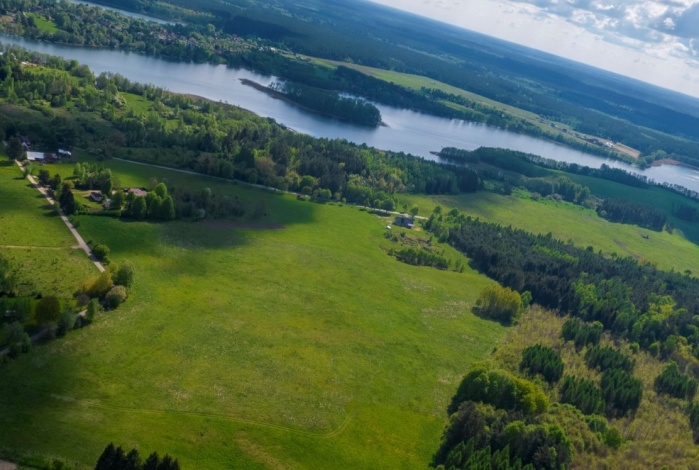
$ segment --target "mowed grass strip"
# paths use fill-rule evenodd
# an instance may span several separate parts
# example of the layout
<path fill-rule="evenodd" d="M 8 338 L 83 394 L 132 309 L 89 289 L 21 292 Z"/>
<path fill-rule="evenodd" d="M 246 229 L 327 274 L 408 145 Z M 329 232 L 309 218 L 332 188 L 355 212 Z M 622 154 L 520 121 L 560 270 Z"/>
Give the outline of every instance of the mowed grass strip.
<path fill-rule="evenodd" d="M 0 245 L 44 247 L 69 247 L 75 244 L 75 240 L 68 230 L 63 222 L 44 197 L 31 184 L 28 179 L 24 179 L 20 170 L 14 163 L 0 157 L 4 161 L 0 161 Z M 46 167 L 51 171 L 52 167 Z"/>
<path fill-rule="evenodd" d="M 0 255 L 8 259 L 16 270 L 18 295 L 28 295 L 43 294 L 69 298 L 86 278 L 97 273 L 96 269 L 82 250 L 74 249 L 76 242 L 61 219 L 43 196 L 30 184 L 29 180 L 22 178 L 21 170 L 12 162 L 2 161 L 0 165 Z"/>
<path fill-rule="evenodd" d="M 445 408 L 464 372 L 492 349 L 504 332 L 503 326 L 475 317 L 470 310 L 482 288 L 492 282 L 470 270 L 460 273 L 402 264 L 382 251 L 386 221 L 353 207 L 294 201 L 293 197 L 126 163 L 108 162 L 122 182 L 141 186 L 153 177 L 254 201 L 265 200 L 270 215 L 241 229 L 224 223 L 191 222 L 153 223 L 84 216 L 79 218 L 82 235 L 110 246 L 115 262 L 129 259 L 136 265 L 136 283 L 130 299 L 120 308 L 99 318 L 96 324 L 34 351 L 0 369 L 1 428 L 14 430 L 0 435 L 0 447 L 63 456 L 89 469 L 108 441 L 178 456 L 184 468 L 425 468 L 437 447 L 446 421 Z"/>

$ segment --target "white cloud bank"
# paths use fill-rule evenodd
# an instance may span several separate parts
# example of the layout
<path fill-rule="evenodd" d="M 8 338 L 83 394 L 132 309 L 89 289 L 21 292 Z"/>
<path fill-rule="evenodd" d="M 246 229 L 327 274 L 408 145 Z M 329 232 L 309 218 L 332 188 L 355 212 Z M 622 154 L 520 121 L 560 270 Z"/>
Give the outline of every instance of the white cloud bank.
<path fill-rule="evenodd" d="M 476 0 L 372 0 L 379 3 L 408 11 L 579 61 L 661 86 L 699 97 L 699 1 L 678 0 Z"/>

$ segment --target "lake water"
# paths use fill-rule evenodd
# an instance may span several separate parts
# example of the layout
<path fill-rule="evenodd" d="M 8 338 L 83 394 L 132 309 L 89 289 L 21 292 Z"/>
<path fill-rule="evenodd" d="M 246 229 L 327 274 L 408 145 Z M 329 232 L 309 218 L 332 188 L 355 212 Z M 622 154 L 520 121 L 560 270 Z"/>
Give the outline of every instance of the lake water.
<path fill-rule="evenodd" d="M 25 39 L 0 35 L 0 43 L 17 45 L 34 51 L 76 60 L 89 66 L 95 74 L 106 72 L 118 73 L 133 81 L 152 84 L 174 92 L 192 94 L 242 107 L 264 117 L 270 117 L 292 129 L 317 137 L 340 138 L 359 144 L 436 159 L 430 152 L 449 146 L 472 150 L 481 146 L 506 148 L 538 155 L 554 160 L 594 167 L 603 164 L 639 173 L 658 182 L 677 184 L 699 192 L 699 172 L 685 167 L 665 165 L 641 171 L 623 163 L 598 157 L 547 141 L 490 127 L 480 124 L 431 116 L 408 110 L 378 105 L 385 125 L 377 128 L 357 126 L 316 115 L 284 101 L 278 100 L 240 82 L 244 78 L 266 85 L 276 81 L 275 77 L 265 76 L 243 69 L 233 69 L 220 65 L 175 62 L 128 52 L 64 46 Z"/>

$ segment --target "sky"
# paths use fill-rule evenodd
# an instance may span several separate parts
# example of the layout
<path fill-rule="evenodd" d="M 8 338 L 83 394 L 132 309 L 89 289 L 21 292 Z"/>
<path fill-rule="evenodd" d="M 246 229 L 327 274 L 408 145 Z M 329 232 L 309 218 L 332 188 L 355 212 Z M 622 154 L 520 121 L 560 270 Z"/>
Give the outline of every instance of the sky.
<path fill-rule="evenodd" d="M 699 1 L 676 0 L 460 0 L 372 0 L 378 3 L 400 9 L 561 56 L 687 94 L 699 97 Z"/>

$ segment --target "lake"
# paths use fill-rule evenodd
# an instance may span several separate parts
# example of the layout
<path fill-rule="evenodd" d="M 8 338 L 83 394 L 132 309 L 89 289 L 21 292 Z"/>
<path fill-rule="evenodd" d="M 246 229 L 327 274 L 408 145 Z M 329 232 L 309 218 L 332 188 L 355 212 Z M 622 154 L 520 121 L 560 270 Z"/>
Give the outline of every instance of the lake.
<path fill-rule="evenodd" d="M 481 124 L 436 117 L 408 110 L 381 105 L 377 105 L 387 126 L 368 128 L 334 120 L 308 112 L 290 103 L 273 98 L 262 92 L 241 83 L 241 78 L 268 85 L 277 79 L 243 69 L 234 69 L 219 65 L 176 62 L 128 52 L 65 46 L 20 38 L 0 35 L 0 43 L 17 45 L 34 51 L 76 60 L 89 66 L 95 74 L 106 72 L 118 73 L 133 81 L 152 84 L 174 92 L 192 94 L 242 107 L 264 117 L 269 117 L 290 128 L 316 137 L 345 139 L 358 144 L 364 144 L 381 149 L 408 153 L 430 159 L 437 159 L 430 152 L 449 146 L 472 150 L 481 146 L 506 148 L 538 155 L 550 159 L 597 168 L 603 164 L 642 174 L 660 183 L 677 184 L 699 192 L 699 171 L 680 166 L 665 165 L 641 171 L 624 163 L 595 156 L 548 141 L 498 129 Z"/>

